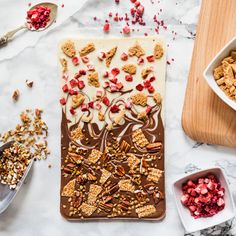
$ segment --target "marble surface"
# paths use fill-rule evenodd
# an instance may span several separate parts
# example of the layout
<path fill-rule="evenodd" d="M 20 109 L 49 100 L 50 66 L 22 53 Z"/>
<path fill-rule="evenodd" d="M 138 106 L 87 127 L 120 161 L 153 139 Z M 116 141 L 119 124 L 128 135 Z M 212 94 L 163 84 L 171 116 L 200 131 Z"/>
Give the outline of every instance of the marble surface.
<path fill-rule="evenodd" d="M 188 173 L 208 167 L 219 166 L 225 170 L 235 199 L 236 199 L 236 150 L 222 147 L 198 143 L 188 138 L 184 133 L 181 126 L 181 115 L 189 67 L 200 6 L 200 0 L 140 0 L 145 6 L 145 19 L 148 26 L 131 35 L 142 35 L 146 32 L 151 35 L 156 35 L 150 28 L 155 26 L 152 19 L 153 15 L 159 13 L 158 18 L 164 20 L 167 30 L 160 29 L 160 34 L 166 38 L 168 45 L 168 59 L 171 63 L 167 68 L 166 99 L 166 116 L 165 120 L 166 126 L 166 189 L 167 207 L 166 218 L 160 222 L 129 222 L 119 221 L 82 223 L 78 222 L 69 222 L 62 218 L 59 212 L 60 157 L 60 121 L 61 117 L 59 101 L 60 90 L 57 69 L 57 45 L 60 39 L 70 36 L 79 37 L 89 36 L 94 37 L 122 37 L 119 32 L 124 23 L 112 23 L 110 35 L 103 35 L 102 26 L 110 11 L 122 13 L 128 12 L 131 5 L 129 1 L 120 0 L 120 4 L 116 5 L 113 0 L 88 0 L 83 7 L 75 0 L 70 0 L 70 17 L 46 32 L 30 45 L 21 45 L 16 42 L 8 45 L 9 51 L 5 48 L 6 55 L 1 51 L 0 68 L 1 73 L 0 86 L 0 132 L 14 127 L 18 121 L 19 112 L 27 108 L 41 107 L 45 111 L 43 117 L 47 122 L 49 127 L 49 147 L 51 151 L 49 158 L 35 163 L 28 179 L 11 205 L 0 217 L 0 236 L 17 236 L 78 235 L 94 236 L 101 235 L 120 235 L 124 236 L 159 235 L 174 236 L 193 235 L 236 235 L 236 228 L 232 221 L 205 231 L 190 234 L 186 234 L 178 216 L 171 189 L 172 182 Z M 18 4 L 18 9 L 25 9 L 26 1 L 12 0 L 11 2 L 4 0 L 0 2 L 0 18 L 4 23 L 1 33 L 16 22 L 17 11 L 13 9 L 13 1 Z M 21 96 L 17 103 L 12 103 L 11 94 L 16 88 L 20 90 Z M 34 79 L 34 86 L 32 91 L 25 86 L 25 79 Z M 7 8 L 14 17 L 4 21 L 3 15 Z M 18 52 L 12 54 L 8 52 L 14 50 Z M 66 2 L 63 11 L 67 11 Z M 93 21 L 93 16 L 97 16 L 97 20 Z M 47 168 L 50 163 L 52 168 Z"/>

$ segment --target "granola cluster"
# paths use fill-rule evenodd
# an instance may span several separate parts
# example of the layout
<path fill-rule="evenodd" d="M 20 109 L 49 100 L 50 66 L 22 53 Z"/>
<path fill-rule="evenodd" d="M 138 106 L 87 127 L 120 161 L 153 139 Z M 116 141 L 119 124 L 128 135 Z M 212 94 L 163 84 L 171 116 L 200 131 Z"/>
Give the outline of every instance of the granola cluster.
<path fill-rule="evenodd" d="M 236 51 L 232 51 L 230 55 L 222 60 L 221 65 L 220 65 L 214 69 L 213 74 L 217 84 L 224 92 L 229 98 L 235 101 L 236 101 Z"/>

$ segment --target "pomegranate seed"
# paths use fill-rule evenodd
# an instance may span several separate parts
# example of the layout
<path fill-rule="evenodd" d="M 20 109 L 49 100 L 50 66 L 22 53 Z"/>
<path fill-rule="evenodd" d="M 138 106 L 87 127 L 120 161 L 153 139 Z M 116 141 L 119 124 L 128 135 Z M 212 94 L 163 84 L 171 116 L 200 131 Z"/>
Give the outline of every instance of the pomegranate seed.
<path fill-rule="evenodd" d="M 224 200 L 221 198 L 219 198 L 217 202 L 217 205 L 220 206 L 224 205 Z"/>
<path fill-rule="evenodd" d="M 117 16 L 116 16 L 112 19 L 115 21 L 119 21 L 119 17 Z"/>
<path fill-rule="evenodd" d="M 87 63 L 89 62 L 89 58 L 86 56 L 82 56 L 84 57 L 81 57 L 82 62 L 86 64 Z"/>
<path fill-rule="evenodd" d="M 62 98 L 59 100 L 61 105 L 65 105 L 66 103 L 66 99 L 64 98 Z"/>
<path fill-rule="evenodd" d="M 133 81 L 133 79 L 132 75 L 126 75 L 125 78 L 126 81 L 129 82 Z"/>
<path fill-rule="evenodd" d="M 137 12 L 141 17 L 143 15 L 144 11 L 144 6 L 140 5 L 137 7 Z"/>
<path fill-rule="evenodd" d="M 77 81 L 75 79 L 71 79 L 70 82 L 71 87 L 73 88 L 77 86 Z"/>
<path fill-rule="evenodd" d="M 66 83 L 65 86 L 64 84 L 62 88 L 63 92 L 68 92 L 69 90 L 68 85 Z"/>
<path fill-rule="evenodd" d="M 146 57 L 148 62 L 154 62 L 155 58 L 154 55 L 151 55 Z"/>
<path fill-rule="evenodd" d="M 120 111 L 120 108 L 116 105 L 112 105 L 114 106 L 111 106 L 110 110 L 112 113 L 116 113 Z"/>
<path fill-rule="evenodd" d="M 136 9 L 135 8 L 131 8 L 130 11 L 131 15 L 135 15 L 136 11 Z"/>
<path fill-rule="evenodd" d="M 66 73 L 64 73 L 62 77 L 63 79 L 67 81 L 69 77 L 70 76 Z"/>
<path fill-rule="evenodd" d="M 89 103 L 88 101 L 88 107 L 90 108 L 94 108 L 94 101 L 90 101 Z"/>
<path fill-rule="evenodd" d="M 106 57 L 106 53 L 104 52 L 100 52 L 98 55 L 98 59 L 101 61 L 103 61 Z"/>
<path fill-rule="evenodd" d="M 123 88 L 123 84 L 120 82 L 116 84 L 117 89 L 119 90 Z"/>
<path fill-rule="evenodd" d="M 155 90 L 155 89 L 152 85 L 148 87 L 148 91 L 149 93 L 153 93 Z"/>
<path fill-rule="evenodd" d="M 86 104 L 82 104 L 81 107 L 81 111 L 83 112 L 88 111 L 88 105 Z"/>
<path fill-rule="evenodd" d="M 108 23 L 104 24 L 103 29 L 106 33 L 107 32 L 110 30 L 110 25 L 111 24 Z"/>
<path fill-rule="evenodd" d="M 118 82 L 118 79 L 116 78 L 114 78 L 109 81 L 115 84 Z"/>
<path fill-rule="evenodd" d="M 109 106 L 110 102 L 108 98 L 109 97 L 104 96 L 102 102 L 107 106 Z"/>
<path fill-rule="evenodd" d="M 137 61 L 138 65 L 140 65 L 144 64 L 144 58 L 143 57 L 139 57 Z"/>
<path fill-rule="evenodd" d="M 151 83 L 152 82 L 156 80 L 156 77 L 155 76 L 151 76 L 153 77 L 149 77 L 151 78 L 149 79 Z"/>
<path fill-rule="evenodd" d="M 136 7 L 140 6 L 140 2 L 139 1 L 135 1 L 135 7 L 138 8 Z"/>
<path fill-rule="evenodd" d="M 82 76 L 81 75 L 79 72 L 74 75 L 74 79 L 78 79 Z"/>
<path fill-rule="evenodd" d="M 181 197 L 181 201 L 184 205 L 185 204 L 188 202 L 189 196 L 190 195 L 186 194 Z"/>
<path fill-rule="evenodd" d="M 78 82 L 78 87 L 81 91 L 85 86 L 85 85 L 84 81 L 80 80 Z"/>
<path fill-rule="evenodd" d="M 142 91 L 144 88 L 142 84 L 138 84 L 136 87 L 136 88 L 138 91 Z"/>
<path fill-rule="evenodd" d="M 110 12 L 109 15 L 109 17 L 112 17 L 112 12 Z"/>
<path fill-rule="evenodd" d="M 99 91 L 96 91 L 96 97 L 102 97 L 103 92 L 101 90 L 97 90 Z"/>
<path fill-rule="evenodd" d="M 126 53 L 122 53 L 120 58 L 122 59 L 120 60 L 127 61 L 128 59 L 128 55 Z"/>
<path fill-rule="evenodd" d="M 115 0 L 115 3 L 118 4 L 119 4 L 120 0 Z"/>
<path fill-rule="evenodd" d="M 134 3 L 138 0 L 130 0 L 132 4 L 133 3 Z"/>
<path fill-rule="evenodd" d="M 74 114 L 75 116 L 76 112 L 74 108 L 70 108 L 70 112 L 73 116 Z"/>
<path fill-rule="evenodd" d="M 79 63 L 79 58 L 77 57 L 73 57 L 72 60 L 72 62 L 76 67 Z"/>
<path fill-rule="evenodd" d="M 119 68 L 116 68 L 116 67 L 112 69 L 111 72 L 113 76 L 115 76 L 119 74 L 120 72 Z"/>
<path fill-rule="evenodd" d="M 129 26 L 125 26 L 123 29 L 123 33 L 125 34 L 129 34 L 130 32 L 130 27 Z"/>

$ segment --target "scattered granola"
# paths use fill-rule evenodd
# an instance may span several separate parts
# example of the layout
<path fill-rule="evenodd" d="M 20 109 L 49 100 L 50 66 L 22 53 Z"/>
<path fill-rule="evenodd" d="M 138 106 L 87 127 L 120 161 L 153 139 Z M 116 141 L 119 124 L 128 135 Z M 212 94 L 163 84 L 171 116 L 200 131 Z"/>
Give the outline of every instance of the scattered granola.
<path fill-rule="evenodd" d="M 90 53 L 94 51 L 95 51 L 95 45 L 92 43 L 87 44 L 84 48 L 81 49 L 79 53 L 81 57 L 86 56 Z"/>
<path fill-rule="evenodd" d="M 76 52 L 74 42 L 70 41 L 72 40 L 68 40 L 62 44 L 61 48 L 65 55 L 67 55 L 67 56 L 72 58 L 73 57 L 75 56 Z"/>
<path fill-rule="evenodd" d="M 93 72 L 93 73 L 88 74 L 88 81 L 89 85 L 96 87 L 100 87 L 100 84 L 98 74 L 97 72 Z"/>
<path fill-rule="evenodd" d="M 162 58 L 162 57 L 164 53 L 163 47 L 159 44 L 156 44 L 155 48 L 154 46 L 154 55 L 156 59 L 158 59 Z"/>
<path fill-rule="evenodd" d="M 232 51 L 230 55 L 222 60 L 221 65 L 220 65 L 214 69 L 213 74 L 214 77 L 218 86 L 220 87 L 229 98 L 235 101 L 236 101 L 236 60 L 235 54 L 236 56 L 236 51 Z"/>
<path fill-rule="evenodd" d="M 125 191 L 134 192 L 135 188 L 130 179 L 126 179 L 124 180 L 120 180 L 118 184 L 120 189 L 120 191 Z"/>
<path fill-rule="evenodd" d="M 142 148 L 146 147 L 149 143 L 142 131 L 141 129 L 138 129 L 134 131 L 132 135 L 133 141 L 135 143 L 140 147 Z"/>
<path fill-rule="evenodd" d="M 96 149 L 93 149 L 91 153 L 88 158 L 88 161 L 91 163 L 96 163 L 102 155 L 103 153 Z"/>
<path fill-rule="evenodd" d="M 147 97 L 144 93 L 138 92 L 140 93 L 137 93 L 132 96 L 131 95 L 131 99 L 133 103 L 133 104 L 138 105 L 140 105 L 144 107 L 147 105 Z"/>
<path fill-rule="evenodd" d="M 153 72 L 153 68 L 151 67 L 146 67 L 148 68 L 144 68 L 141 73 L 142 78 L 145 79 L 147 78 L 149 74 Z"/>
<path fill-rule="evenodd" d="M 137 43 L 135 45 L 129 48 L 128 52 L 129 56 L 135 56 L 139 58 L 140 57 L 144 55 L 145 55 L 145 53 L 142 47 Z"/>
<path fill-rule="evenodd" d="M 46 159 L 46 158 L 50 153 L 47 149 L 47 141 L 46 139 L 48 135 L 48 128 L 45 122 L 41 120 L 41 116 L 42 110 L 38 109 L 35 109 L 35 111 L 31 110 L 27 110 L 22 112 L 20 115 L 21 123 L 16 125 L 15 129 L 14 130 L 10 130 L 0 135 L 0 141 L 4 143 L 8 142 L 13 140 L 20 143 L 26 147 L 29 148 L 32 155 L 32 158 L 37 158 L 38 160 L 42 159 Z"/>
<path fill-rule="evenodd" d="M 123 71 L 131 75 L 137 74 L 136 73 L 136 66 L 132 64 L 127 64 L 123 66 L 122 69 Z"/>
<path fill-rule="evenodd" d="M 151 215 L 155 213 L 156 212 L 156 208 L 152 205 L 147 205 L 136 209 L 136 213 L 137 213 L 139 218 L 146 217 Z"/>
<path fill-rule="evenodd" d="M 114 56 L 115 56 L 117 49 L 117 47 L 112 48 L 111 50 L 106 53 L 106 66 L 109 67 Z"/>
<path fill-rule="evenodd" d="M 71 136 L 73 141 L 74 140 L 75 141 L 79 139 L 80 140 L 81 140 L 85 137 L 84 136 L 83 132 L 80 126 L 77 127 L 77 128 L 71 131 Z"/>

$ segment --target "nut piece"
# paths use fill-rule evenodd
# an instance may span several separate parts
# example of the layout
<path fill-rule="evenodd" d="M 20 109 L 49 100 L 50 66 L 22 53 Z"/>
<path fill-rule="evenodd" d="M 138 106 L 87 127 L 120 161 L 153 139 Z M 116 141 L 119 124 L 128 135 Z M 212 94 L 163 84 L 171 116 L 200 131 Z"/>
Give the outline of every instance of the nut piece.
<path fill-rule="evenodd" d="M 70 41 L 72 40 L 68 40 L 62 44 L 61 48 L 64 53 L 65 54 L 69 57 L 71 57 L 71 58 L 75 56 L 76 52 L 74 42 Z"/>
<path fill-rule="evenodd" d="M 156 59 L 158 59 L 162 58 L 162 57 L 164 53 L 163 47 L 159 44 L 156 44 L 154 48 L 154 55 Z"/>
<path fill-rule="evenodd" d="M 144 55 L 145 55 L 145 53 L 143 49 L 138 43 L 137 41 L 136 44 L 133 46 L 129 48 L 128 52 L 129 56 L 135 56 L 139 58 L 140 57 Z"/>
<path fill-rule="evenodd" d="M 140 105 L 144 107 L 147 105 L 147 96 L 143 93 L 139 92 L 141 93 L 137 93 L 131 96 L 131 101 L 132 99 L 133 104 L 138 105 Z"/>
<path fill-rule="evenodd" d="M 104 121 L 105 120 L 105 116 L 103 112 L 99 111 L 98 114 L 98 118 L 100 121 Z"/>
<path fill-rule="evenodd" d="M 72 95 L 72 107 L 75 109 L 78 107 L 83 103 L 85 99 L 84 95 L 79 93 L 79 94 L 76 95 Z"/>
<path fill-rule="evenodd" d="M 136 73 L 136 66 L 132 64 L 127 64 L 123 66 L 122 69 L 123 71 L 131 75 L 137 74 Z"/>
<path fill-rule="evenodd" d="M 162 148 L 162 143 L 160 142 L 157 142 L 153 143 L 149 143 L 146 147 L 148 151 L 152 152 L 156 152 L 161 150 Z"/>
<path fill-rule="evenodd" d="M 162 100 L 161 94 L 159 93 L 155 93 L 153 96 L 154 101 L 158 104 L 161 104 Z"/>
<path fill-rule="evenodd" d="M 81 57 L 85 56 L 94 51 L 95 51 L 95 47 L 93 43 L 90 43 L 88 44 L 83 48 L 79 51 L 79 53 Z"/>
<path fill-rule="evenodd" d="M 141 129 L 137 129 L 137 131 L 136 129 L 132 135 L 132 140 L 135 144 L 136 142 L 136 145 L 142 148 L 146 147 L 149 143 L 142 131 Z"/>
<path fill-rule="evenodd" d="M 111 63 L 112 58 L 113 58 L 116 53 L 117 49 L 117 47 L 112 48 L 111 50 L 106 53 L 106 66 L 109 67 Z"/>
<path fill-rule="evenodd" d="M 151 67 L 146 67 L 148 68 L 144 68 L 141 73 L 142 78 L 145 79 L 146 79 L 151 72 L 153 72 L 153 68 Z"/>
<path fill-rule="evenodd" d="M 138 112 L 137 117 L 140 121 L 141 120 L 146 121 L 148 119 L 147 112 L 145 111 L 141 111 L 143 112 Z"/>
<path fill-rule="evenodd" d="M 92 72 L 94 73 L 88 74 L 88 81 L 89 85 L 96 87 L 100 87 L 99 79 L 98 74 L 97 72 Z"/>
<path fill-rule="evenodd" d="M 61 196 L 70 197 L 74 195 L 75 187 L 75 185 L 76 179 L 72 179 L 74 180 L 69 181 L 64 187 L 62 191 Z"/>
<path fill-rule="evenodd" d="M 130 147 L 129 143 L 124 140 L 123 139 L 120 145 L 120 149 L 121 151 L 126 153 L 127 152 L 129 151 Z"/>
<path fill-rule="evenodd" d="M 65 58 L 61 58 L 60 61 L 61 65 L 63 70 L 62 69 L 63 73 L 66 73 L 68 70 L 68 64 L 66 59 Z"/>
<path fill-rule="evenodd" d="M 26 85 L 30 88 L 34 87 L 33 86 L 33 83 L 35 83 L 31 80 L 26 80 Z"/>
<path fill-rule="evenodd" d="M 136 209 L 136 213 L 137 213 L 139 218 L 146 217 L 151 215 L 155 213 L 156 212 L 156 208 L 152 205 L 145 205 L 147 206 L 140 207 Z"/>
<path fill-rule="evenodd" d="M 20 93 L 18 89 L 14 91 L 12 97 L 12 98 L 15 102 L 18 101 Z"/>

